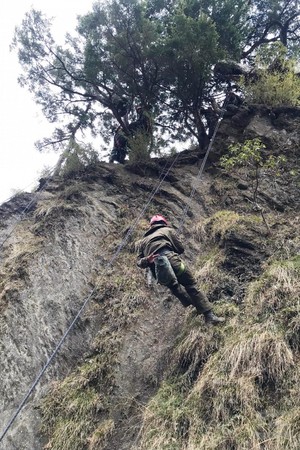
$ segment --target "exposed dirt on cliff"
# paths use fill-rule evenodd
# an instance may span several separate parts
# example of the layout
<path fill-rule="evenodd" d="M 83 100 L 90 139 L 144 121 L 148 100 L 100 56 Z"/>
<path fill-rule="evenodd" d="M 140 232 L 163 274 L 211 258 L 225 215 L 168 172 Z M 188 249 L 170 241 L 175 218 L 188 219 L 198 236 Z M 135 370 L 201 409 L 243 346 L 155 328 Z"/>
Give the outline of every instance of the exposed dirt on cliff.
<path fill-rule="evenodd" d="M 100 163 L 66 179 L 52 178 L 39 192 L 18 196 L 0 207 L 0 241 L 2 245 L 0 273 L 0 308 L 1 366 L 0 373 L 1 423 L 6 424 L 87 297 L 91 296 L 90 301 L 29 401 L 0 447 L 6 450 L 76 449 L 127 450 L 137 448 L 152 449 L 147 431 L 148 406 L 168 380 L 180 375 L 185 381 L 186 393 L 199 382 L 199 376 L 213 357 L 238 328 L 237 320 L 249 313 L 249 290 L 256 281 L 262 284 L 261 278 L 272 259 L 294 259 L 299 253 L 299 172 L 291 179 L 288 171 L 278 182 L 263 176 L 259 194 L 260 203 L 264 210 L 264 221 L 260 211 L 253 210 L 251 184 L 243 172 L 238 175 L 226 174 L 217 166 L 217 155 L 225 152 L 227 143 L 253 135 L 268 136 L 268 144 L 288 153 L 290 168 L 297 169 L 298 148 L 296 142 L 297 126 L 289 130 L 289 139 L 283 130 L 287 129 L 284 111 L 273 117 L 269 111 L 260 111 L 258 116 L 250 110 L 244 128 L 231 121 L 231 128 L 222 127 L 212 157 L 200 179 L 198 175 L 201 161 L 196 151 L 186 151 L 181 154 L 157 191 L 153 192 L 173 159 L 155 159 L 139 168 Z M 227 322 L 223 330 L 209 329 L 190 307 L 185 309 L 163 288 L 150 281 L 136 266 L 135 243 L 144 233 L 150 216 L 158 211 L 166 215 L 176 229 L 184 218 L 181 234 L 186 248 L 185 259 L 194 271 L 200 286 L 214 303 L 218 312 L 225 315 Z M 181 449 L 192 435 L 193 423 L 185 418 L 178 422 L 172 449 Z M 291 312 L 294 326 L 287 332 L 296 354 L 298 349 L 296 312 Z M 165 413 L 156 432 L 162 435 L 165 431 L 163 423 L 171 423 L 166 398 Z M 256 305 L 257 314 L 265 314 L 264 310 Z M 283 135 L 287 137 L 279 147 Z M 292 120 L 299 121 L 296 113 Z"/>

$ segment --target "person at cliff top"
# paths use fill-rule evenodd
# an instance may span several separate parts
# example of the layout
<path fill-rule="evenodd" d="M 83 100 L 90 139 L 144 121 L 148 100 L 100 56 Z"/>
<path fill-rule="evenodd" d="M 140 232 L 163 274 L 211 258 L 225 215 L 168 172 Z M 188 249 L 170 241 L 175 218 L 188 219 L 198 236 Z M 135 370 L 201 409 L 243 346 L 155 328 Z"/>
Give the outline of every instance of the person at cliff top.
<path fill-rule="evenodd" d="M 136 107 L 137 116 L 137 120 L 128 124 L 125 130 L 120 125 L 117 129 L 114 136 L 114 143 L 112 151 L 110 157 L 109 162 L 112 163 L 116 161 L 123 164 L 130 148 L 130 140 L 134 138 L 138 133 L 142 133 L 146 138 L 151 139 L 153 123 L 152 118 L 150 111 L 151 107 L 143 108 L 141 104 Z"/>
<path fill-rule="evenodd" d="M 152 273 L 159 283 L 167 286 L 171 291 L 180 301 L 184 307 L 192 305 L 196 308 L 198 314 L 203 314 L 207 323 L 218 324 L 224 322 L 225 319 L 214 314 L 212 305 L 208 300 L 204 293 L 197 288 L 196 281 L 193 275 L 189 269 L 179 256 L 184 252 L 184 248 L 180 239 L 173 229 L 168 224 L 167 220 L 161 215 L 157 214 L 152 217 L 150 221 L 150 227 L 138 244 L 138 257 L 137 266 L 143 269 L 150 267 Z"/>

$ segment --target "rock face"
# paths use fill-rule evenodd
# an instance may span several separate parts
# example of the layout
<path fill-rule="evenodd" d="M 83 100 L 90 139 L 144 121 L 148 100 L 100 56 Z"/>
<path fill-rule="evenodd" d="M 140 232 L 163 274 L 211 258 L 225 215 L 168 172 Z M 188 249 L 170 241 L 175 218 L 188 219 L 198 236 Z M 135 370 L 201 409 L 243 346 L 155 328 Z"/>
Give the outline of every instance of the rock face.
<path fill-rule="evenodd" d="M 238 142 L 242 142 L 247 139 L 251 139 L 259 137 L 266 145 L 281 152 L 296 152 L 299 148 L 300 126 L 300 107 L 282 108 L 284 107 L 271 109 L 257 105 L 250 105 L 244 104 L 236 112 L 227 112 L 221 123 L 213 149 L 218 155 L 224 153 L 228 145 Z"/>
<path fill-rule="evenodd" d="M 53 210 L 51 219 L 47 220 L 47 230 L 34 216 L 35 212 L 26 215 L 26 219 L 18 223 L 12 233 L 3 246 L 2 251 L 7 258 L 3 258 L 1 274 L 2 296 L 2 312 L 0 321 L 2 362 L 1 367 L 1 423 L 5 423 L 14 412 L 48 359 L 89 292 L 89 283 L 97 258 L 96 250 L 98 242 L 103 239 L 109 228 L 109 223 L 116 220 L 110 208 L 103 203 L 99 210 L 92 208 L 87 215 L 75 210 L 71 214 Z M 66 373 L 89 347 L 97 321 L 88 324 L 84 318 L 79 318 L 71 339 L 66 340 L 62 351 L 46 373 L 34 396 L 39 397 L 42 386 L 49 382 L 57 372 Z M 41 449 L 41 444 L 38 437 L 39 423 L 37 410 L 33 416 L 31 407 L 25 409 L 12 434 L 12 442 L 17 443 L 17 449 Z M 36 199 L 36 208 L 44 200 Z M 3 448 L 16 448 L 11 446 L 6 442 Z M 5 205 L 1 208 L 6 212 L 10 205 Z M 52 194 L 46 201 L 52 202 Z M 5 228 L 1 235 L 6 237 Z M 15 207 L 13 199 L 11 209 Z"/>
<path fill-rule="evenodd" d="M 103 443 L 98 445 L 92 430 L 86 438 L 86 445 L 76 444 L 65 448 L 133 449 L 139 438 L 143 407 L 160 386 L 169 364 L 169 355 L 191 313 L 190 308 L 185 310 L 165 289 L 154 283 L 149 287 L 143 273 L 135 267 L 134 241 L 141 237 L 145 229 L 144 220 L 156 212 L 164 213 L 176 228 L 184 218 L 182 234 L 186 248 L 185 258 L 194 270 L 198 269 L 199 257 L 216 244 L 223 254 L 221 269 L 231 276 L 215 282 L 214 291 L 224 300 L 234 303 L 234 294 L 243 295 L 247 283 L 259 276 L 272 248 L 262 224 L 252 228 L 243 226 L 215 235 L 210 244 L 197 238 L 193 229 L 221 209 L 237 210 L 242 214 L 249 214 L 249 208 L 245 201 L 247 186 L 232 189 L 217 169 L 205 172 L 198 180 L 198 167 L 193 153 L 186 152 L 153 195 L 165 163 L 157 160 L 151 166 L 137 169 L 102 163 L 68 180 L 52 179 L 44 188 L 33 194 L 23 194 L 0 207 L 0 244 L 2 241 L 0 275 L 0 422 L 4 428 L 19 406 L 86 300 L 87 304 L 23 408 L 0 444 L 0 450 L 40 450 L 44 448 L 56 448 L 50 432 L 41 431 L 42 415 L 47 416 L 41 405 L 52 386 L 74 372 L 94 363 L 93 355 L 111 357 L 112 370 L 95 368 L 96 377 L 81 384 L 97 387 L 97 395 L 101 396 L 101 384 L 110 403 L 95 407 L 92 417 L 100 423 L 113 424 L 105 434 L 102 429 Z M 290 111 L 264 112 L 244 111 L 244 127 L 233 117 L 225 118 L 216 141 L 215 154 L 225 153 L 226 145 L 247 136 L 260 136 L 276 150 L 282 149 L 295 156 L 299 149 L 299 116 L 297 112 L 287 121 Z M 278 192 L 291 192 L 280 197 L 281 215 L 291 210 L 299 214 L 299 201 L 290 205 L 290 194 L 296 197 L 295 188 L 282 183 Z M 267 211 L 273 215 L 276 194 L 264 190 L 261 198 Z M 272 215 L 272 224 L 276 226 L 276 220 Z M 85 379 L 82 370 L 78 378 Z M 131 424 L 125 430 L 125 421 Z"/>

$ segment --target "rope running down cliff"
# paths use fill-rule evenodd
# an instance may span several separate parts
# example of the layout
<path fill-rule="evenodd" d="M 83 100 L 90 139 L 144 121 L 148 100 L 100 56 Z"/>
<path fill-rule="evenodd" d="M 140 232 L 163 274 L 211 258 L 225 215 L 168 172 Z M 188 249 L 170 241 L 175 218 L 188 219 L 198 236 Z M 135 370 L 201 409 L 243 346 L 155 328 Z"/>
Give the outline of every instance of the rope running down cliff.
<path fill-rule="evenodd" d="M 80 316 L 97 288 L 97 284 L 91 291 L 87 297 L 66 331 L 38 375 L 30 388 L 24 397 L 16 411 L 9 421 L 4 430 L 0 436 L 0 444 L 25 405 L 35 388 L 60 349 Z M 158 191 L 169 172 L 174 165 L 177 159 L 179 154 L 177 154 L 170 166 L 157 185 L 152 191 L 147 202 L 133 224 L 129 229 L 110 261 L 108 262 L 102 275 L 102 277 L 106 275 L 106 273 L 110 268 L 128 241 L 137 224 L 144 215 L 148 207 L 151 203 L 155 195 Z"/>
<path fill-rule="evenodd" d="M 49 366 L 62 346 L 75 324 L 95 292 L 97 288 L 97 284 L 91 291 L 85 300 L 66 331 L 45 364 L 21 402 L 15 413 L 11 418 L 0 436 L 0 444 L 20 413 L 23 408 Z M 107 264 L 107 265 L 102 275 L 103 278 L 109 269 L 110 269 L 120 253 L 127 243 L 132 233 L 140 220 L 144 215 L 148 207 L 151 203 L 155 195 L 177 160 L 179 152 L 169 167 L 166 172 L 162 171 L 164 174 L 161 179 L 151 193 L 148 200 L 135 220 L 118 247 L 115 253 Z M 204 169 L 210 151 L 214 142 L 219 126 L 224 114 L 226 100 L 225 100 L 222 111 L 217 123 L 212 137 L 198 173 L 197 179 L 200 179 Z M 185 219 L 189 208 L 188 203 L 184 209 L 179 229 L 181 231 Z M 195 193 L 195 188 L 193 188 L 189 197 L 190 200 Z"/>

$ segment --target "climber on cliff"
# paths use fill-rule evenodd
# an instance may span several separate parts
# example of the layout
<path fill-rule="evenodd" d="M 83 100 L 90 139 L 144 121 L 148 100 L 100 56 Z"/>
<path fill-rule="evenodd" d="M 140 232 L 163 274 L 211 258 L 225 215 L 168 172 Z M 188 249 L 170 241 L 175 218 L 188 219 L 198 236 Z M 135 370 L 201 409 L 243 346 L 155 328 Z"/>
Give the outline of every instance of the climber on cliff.
<path fill-rule="evenodd" d="M 184 252 L 184 248 L 180 239 L 172 228 L 168 224 L 167 220 L 161 215 L 157 214 L 152 217 L 150 223 L 150 227 L 138 243 L 138 258 L 137 265 L 143 269 L 150 268 L 153 275 L 159 283 L 167 286 L 171 291 L 181 302 L 184 307 L 192 305 L 196 308 L 198 314 L 203 314 L 206 323 L 218 324 L 226 320 L 215 315 L 212 308 L 212 304 L 209 302 L 204 293 L 199 290 L 196 285 L 196 281 L 189 269 L 179 256 Z"/>

